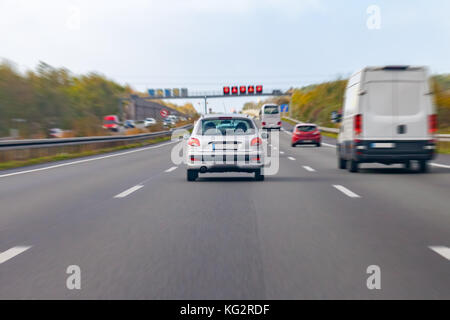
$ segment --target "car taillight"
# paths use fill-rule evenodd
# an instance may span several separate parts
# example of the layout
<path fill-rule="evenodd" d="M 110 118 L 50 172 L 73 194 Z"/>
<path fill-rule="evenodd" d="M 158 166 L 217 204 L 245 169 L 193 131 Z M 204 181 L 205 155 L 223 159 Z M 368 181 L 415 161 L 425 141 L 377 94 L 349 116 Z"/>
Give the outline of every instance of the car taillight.
<path fill-rule="evenodd" d="M 433 114 L 428 116 L 428 132 L 431 134 L 433 134 L 437 132 L 437 115 L 435 114 Z"/>
<path fill-rule="evenodd" d="M 262 144 L 262 139 L 258 137 L 257 138 L 253 138 L 251 141 L 251 146 L 258 146 Z"/>
<path fill-rule="evenodd" d="M 266 122 L 262 122 L 263 127 L 265 124 L 266 126 Z"/>
<path fill-rule="evenodd" d="M 280 121 L 276 124 L 279 125 L 281 126 L 282 122 Z"/>
<path fill-rule="evenodd" d="M 362 132 L 362 115 L 360 114 L 356 114 L 354 118 L 354 131 L 356 135 L 360 135 Z"/>
<path fill-rule="evenodd" d="M 252 156 L 251 161 L 259 161 L 262 159 L 258 156 L 257 157 L 253 157 Z"/>
<path fill-rule="evenodd" d="M 191 146 L 200 146 L 200 142 L 199 139 L 195 138 L 190 138 L 188 141 L 188 145 Z"/>

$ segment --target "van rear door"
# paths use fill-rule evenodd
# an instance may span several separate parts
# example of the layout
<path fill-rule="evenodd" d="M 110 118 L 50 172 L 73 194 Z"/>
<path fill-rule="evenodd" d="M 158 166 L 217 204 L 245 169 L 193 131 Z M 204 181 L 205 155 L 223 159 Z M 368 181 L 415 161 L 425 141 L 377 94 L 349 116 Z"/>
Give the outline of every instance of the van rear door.
<path fill-rule="evenodd" d="M 393 139 L 394 135 L 394 118 L 396 113 L 393 101 L 394 90 L 393 87 L 393 73 L 381 70 L 379 71 L 368 71 L 365 76 L 364 94 L 361 98 L 363 102 L 363 106 L 361 111 L 362 115 L 362 137 L 366 139 L 389 140 Z"/>
<path fill-rule="evenodd" d="M 396 107 L 396 114 L 394 126 L 394 135 L 396 139 L 422 139 L 427 137 L 427 120 L 430 98 L 426 93 L 427 85 L 425 72 L 418 70 L 416 71 L 407 71 L 399 72 L 395 74 L 396 79 L 394 87 L 394 103 Z"/>

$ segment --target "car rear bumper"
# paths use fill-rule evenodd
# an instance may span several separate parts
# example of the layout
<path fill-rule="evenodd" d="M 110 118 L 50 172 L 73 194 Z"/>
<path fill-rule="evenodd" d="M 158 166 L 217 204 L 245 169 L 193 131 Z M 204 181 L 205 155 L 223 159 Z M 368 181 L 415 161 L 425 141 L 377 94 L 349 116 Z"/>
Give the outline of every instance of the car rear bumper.
<path fill-rule="evenodd" d="M 320 136 L 318 137 L 293 137 L 292 139 L 292 143 L 295 144 L 314 144 L 319 143 L 321 142 L 321 138 Z"/>
<path fill-rule="evenodd" d="M 257 154 L 233 155 L 223 155 L 201 154 L 189 154 L 187 161 L 187 165 L 188 169 L 201 170 L 205 172 L 252 172 L 258 170 L 264 166 L 263 158 Z"/>
<path fill-rule="evenodd" d="M 275 124 L 270 124 L 266 123 L 266 124 L 262 126 L 262 129 L 280 129 L 281 127 L 281 125 Z"/>

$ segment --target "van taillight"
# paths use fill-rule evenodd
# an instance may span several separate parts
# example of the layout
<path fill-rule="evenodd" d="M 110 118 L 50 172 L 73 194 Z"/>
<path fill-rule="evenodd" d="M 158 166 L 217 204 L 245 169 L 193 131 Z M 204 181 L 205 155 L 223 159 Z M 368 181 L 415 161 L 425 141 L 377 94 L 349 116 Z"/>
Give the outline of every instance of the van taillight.
<path fill-rule="evenodd" d="M 428 116 L 428 132 L 431 134 L 433 134 L 437 132 L 437 115 L 435 114 L 433 114 Z"/>
<path fill-rule="evenodd" d="M 266 122 L 262 122 L 263 127 L 265 124 L 266 126 Z"/>
<path fill-rule="evenodd" d="M 354 118 L 354 129 L 355 135 L 360 135 L 362 132 L 362 115 L 360 114 L 356 114 Z"/>
<path fill-rule="evenodd" d="M 281 121 L 276 124 L 281 126 L 282 122 Z"/>

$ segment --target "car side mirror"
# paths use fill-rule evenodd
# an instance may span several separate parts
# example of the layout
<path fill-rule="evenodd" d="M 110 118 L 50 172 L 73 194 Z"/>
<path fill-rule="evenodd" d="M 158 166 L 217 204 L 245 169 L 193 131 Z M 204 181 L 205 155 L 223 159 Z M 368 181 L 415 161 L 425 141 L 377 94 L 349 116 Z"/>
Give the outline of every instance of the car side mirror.
<path fill-rule="evenodd" d="M 362 96 L 368 93 L 367 92 L 366 90 L 360 90 L 358 93 L 358 95 Z"/>

